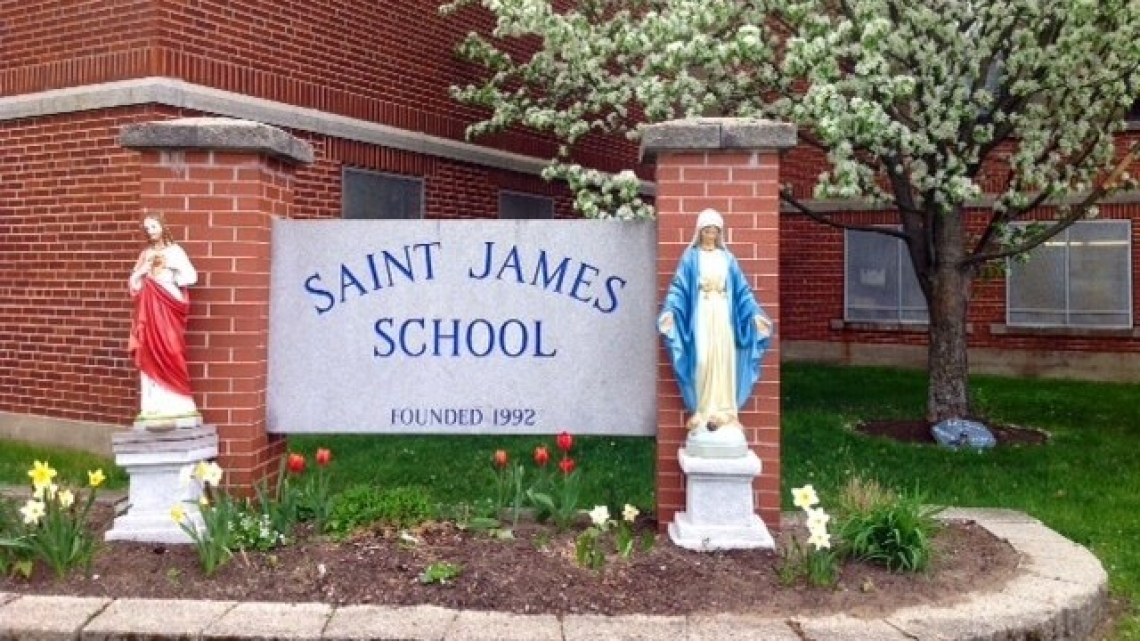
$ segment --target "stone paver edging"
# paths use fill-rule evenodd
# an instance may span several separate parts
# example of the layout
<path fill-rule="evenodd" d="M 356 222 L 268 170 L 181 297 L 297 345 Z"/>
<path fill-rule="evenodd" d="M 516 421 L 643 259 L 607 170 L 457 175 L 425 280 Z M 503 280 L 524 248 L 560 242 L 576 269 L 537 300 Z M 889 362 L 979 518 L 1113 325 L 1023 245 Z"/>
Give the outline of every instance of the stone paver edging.
<path fill-rule="evenodd" d="M 438 607 L 334 606 L 317 603 L 253 603 L 37 596 L 0 593 L 0 641 L 12 639 L 44 641 L 253 640 L 286 639 L 299 641 L 372 639 L 387 640 L 479 641 L 486 640 L 568 641 L 604 640 L 771 641 L 940 641 L 1085 640 L 1102 617 L 1107 596 L 1107 575 L 1099 561 L 1088 551 L 1023 513 L 1006 510 L 956 508 L 943 512 L 942 519 L 972 520 L 1010 543 L 1024 558 L 1018 574 L 1001 588 L 969 595 L 951 605 L 926 605 L 903 608 L 881 618 L 864 619 L 841 615 L 814 617 L 791 615 L 781 618 L 726 614 L 713 616 L 584 616 L 520 615 L 494 612 L 458 611 Z"/>

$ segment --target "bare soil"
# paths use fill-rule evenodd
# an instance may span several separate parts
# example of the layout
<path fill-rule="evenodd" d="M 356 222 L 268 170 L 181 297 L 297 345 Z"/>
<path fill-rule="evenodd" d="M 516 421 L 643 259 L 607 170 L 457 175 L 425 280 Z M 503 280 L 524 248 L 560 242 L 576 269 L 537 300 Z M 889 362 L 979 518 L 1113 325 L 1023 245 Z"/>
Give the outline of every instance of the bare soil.
<path fill-rule="evenodd" d="M 574 562 L 574 532 L 558 533 L 538 523 L 521 523 L 510 540 L 496 539 L 484 533 L 460 530 L 453 523 L 431 523 L 411 532 L 414 542 L 391 532 L 370 532 L 340 543 L 299 531 L 293 543 L 268 553 L 240 553 L 212 577 L 203 576 L 193 547 L 111 542 L 100 549 L 90 578 L 78 573 L 59 581 L 39 567 L 32 578 L 0 577 L 0 592 L 158 598 L 401 605 L 430 604 L 453 608 L 506 611 L 518 613 L 679 614 L 734 612 L 764 615 L 844 613 L 863 616 L 882 615 L 909 605 L 956 602 L 972 592 L 999 587 L 1016 573 L 1020 557 L 1008 544 L 971 522 L 951 522 L 933 539 L 936 551 L 932 568 L 922 575 L 895 574 L 865 562 L 846 562 L 835 589 L 782 584 L 777 572 L 781 559 L 771 551 L 690 552 L 674 546 L 652 518 L 642 518 L 637 529 L 655 536 L 654 545 L 625 559 L 611 558 L 601 572 L 582 568 Z M 860 432 L 921 443 L 925 423 L 896 421 L 866 424 Z M 428 566 L 439 561 L 459 565 L 460 575 L 445 583 L 422 584 L 419 577 Z M 1006 427 L 997 431 L 1000 446 L 1033 442 L 1042 433 Z M 791 523 L 775 534 L 782 543 L 793 535 L 804 536 L 803 528 Z M 98 513 L 97 526 L 107 528 L 113 515 L 108 505 Z"/>

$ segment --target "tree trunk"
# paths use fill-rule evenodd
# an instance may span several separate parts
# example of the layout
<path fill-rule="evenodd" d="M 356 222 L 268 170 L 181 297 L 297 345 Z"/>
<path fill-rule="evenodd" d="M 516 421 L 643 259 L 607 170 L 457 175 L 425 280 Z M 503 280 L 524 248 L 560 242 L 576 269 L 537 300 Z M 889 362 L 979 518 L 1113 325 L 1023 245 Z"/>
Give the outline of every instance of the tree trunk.
<path fill-rule="evenodd" d="M 929 325 L 927 419 L 933 421 L 966 417 L 969 412 L 968 360 L 967 347 L 967 318 L 973 278 L 973 269 L 961 267 L 965 239 L 961 211 L 940 216 L 934 231 L 935 254 L 938 258 L 933 267 L 928 297 Z"/>

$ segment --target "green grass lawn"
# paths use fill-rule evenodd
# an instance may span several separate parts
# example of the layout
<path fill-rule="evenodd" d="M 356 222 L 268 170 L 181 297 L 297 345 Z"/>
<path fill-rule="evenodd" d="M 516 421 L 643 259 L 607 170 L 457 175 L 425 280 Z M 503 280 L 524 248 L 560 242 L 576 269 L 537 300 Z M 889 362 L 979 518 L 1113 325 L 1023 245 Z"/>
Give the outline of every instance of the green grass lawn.
<path fill-rule="evenodd" d="M 971 379 L 976 406 L 995 422 L 1045 429 L 1052 437 L 1048 444 L 980 453 L 901 444 L 854 434 L 851 428 L 863 418 L 921 417 L 925 396 L 924 374 L 894 370 L 790 365 L 784 368 L 783 464 L 785 489 L 810 481 L 823 491 L 825 501 L 851 475 L 859 474 L 896 488 L 920 488 L 932 503 L 960 506 L 1008 507 L 1025 511 L 1065 536 L 1091 549 L 1106 565 L 1114 595 L 1130 601 L 1132 609 L 1118 632 L 1117 639 L 1140 639 L 1140 402 L 1140 385 L 1020 380 L 981 376 Z"/>
<path fill-rule="evenodd" d="M 785 489 L 811 482 L 819 490 L 825 508 L 848 477 L 859 475 L 899 489 L 920 489 L 932 503 L 960 506 L 1009 507 L 1027 512 L 1067 537 L 1093 550 L 1109 572 L 1113 594 L 1132 605 L 1115 638 L 1140 640 L 1140 402 L 1140 385 L 1131 385 L 977 377 L 971 381 L 976 408 L 995 422 L 1045 429 L 1052 436 L 1048 444 L 978 453 L 904 444 L 858 435 L 852 428 L 861 420 L 875 418 L 916 418 L 923 414 L 926 379 L 922 372 L 787 364 L 784 368 L 783 460 Z M 341 488 L 356 483 L 424 486 L 440 504 L 474 501 L 491 496 L 493 484 L 490 462 L 494 449 L 505 448 L 514 459 L 528 459 L 535 445 L 546 443 L 555 455 L 553 436 L 293 436 L 290 448 L 310 455 L 320 445 L 334 451 L 334 483 Z M 649 438 L 580 437 L 573 451 L 583 475 L 582 505 L 632 503 L 644 508 L 653 506 L 654 442 Z M 25 483 L 30 460 L 49 458 L 65 477 L 80 478 L 85 470 L 104 462 L 0 441 L 0 483 Z M 114 473 L 111 485 L 122 484 L 122 473 Z M 785 507 L 792 507 L 785 491 Z"/>
<path fill-rule="evenodd" d="M 102 469 L 106 475 L 105 488 L 126 488 L 128 483 L 127 474 L 110 461 L 86 452 L 48 447 L 7 440 L 0 440 L 0 485 L 14 485 L 31 487 L 31 480 L 27 474 L 35 460 L 47 462 L 58 472 L 56 482 L 81 487 L 86 486 L 88 481 L 87 472 Z"/>

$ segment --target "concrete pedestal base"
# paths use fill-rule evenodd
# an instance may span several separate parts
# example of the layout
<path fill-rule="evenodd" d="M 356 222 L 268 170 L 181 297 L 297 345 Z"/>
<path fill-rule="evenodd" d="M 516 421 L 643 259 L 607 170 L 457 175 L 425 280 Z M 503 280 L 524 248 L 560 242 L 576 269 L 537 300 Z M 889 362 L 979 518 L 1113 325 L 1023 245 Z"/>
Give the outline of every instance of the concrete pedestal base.
<path fill-rule="evenodd" d="M 176 429 L 201 427 L 203 424 L 201 415 L 197 413 L 196 414 L 181 416 L 153 416 L 149 417 L 141 415 L 137 417 L 133 425 L 134 429 L 144 429 L 155 432 L 164 432 Z"/>
<path fill-rule="evenodd" d="M 705 458 L 690 456 L 684 447 L 678 451 L 679 462 L 686 476 L 686 510 L 676 514 L 668 529 L 671 540 L 677 545 L 690 550 L 705 551 L 734 549 L 775 548 L 775 542 L 762 520 L 755 514 L 752 487 L 753 478 L 761 472 L 762 465 L 755 453 L 749 450 L 744 456 L 733 458 Z"/>
<path fill-rule="evenodd" d="M 194 482 L 185 487 L 180 476 L 181 469 L 215 457 L 218 453 L 218 441 L 216 429 L 212 424 L 193 428 L 183 428 L 162 432 L 134 430 L 113 435 L 113 447 L 116 463 L 128 471 L 130 480 L 127 512 L 116 518 L 112 527 L 106 534 L 106 540 L 124 540 L 174 544 L 191 542 L 190 538 L 171 517 L 171 508 L 181 503 L 192 523 L 201 530 L 202 522 L 197 507 L 200 489 Z"/>

